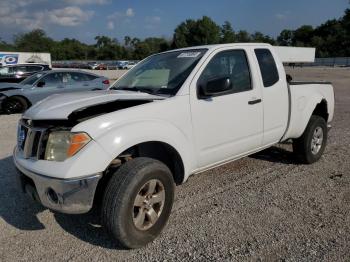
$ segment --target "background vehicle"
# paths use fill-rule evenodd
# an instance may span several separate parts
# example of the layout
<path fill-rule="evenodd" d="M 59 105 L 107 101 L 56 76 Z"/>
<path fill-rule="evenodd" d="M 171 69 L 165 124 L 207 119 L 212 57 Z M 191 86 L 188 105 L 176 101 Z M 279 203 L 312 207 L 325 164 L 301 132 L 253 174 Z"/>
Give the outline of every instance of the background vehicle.
<path fill-rule="evenodd" d="M 90 62 L 86 64 L 89 66 L 89 69 L 95 70 L 98 65 L 98 63 L 94 62 Z"/>
<path fill-rule="evenodd" d="M 41 64 L 45 64 L 51 67 L 51 54 L 49 53 L 28 52 L 10 52 L 0 51 L 0 65 L 3 66 L 8 65 L 23 64 L 34 63 Z"/>
<path fill-rule="evenodd" d="M 101 90 L 108 89 L 109 85 L 109 81 L 107 78 L 98 76 L 97 75 L 81 71 L 56 70 L 46 71 L 37 73 L 17 84 L 11 83 L 0 83 L 0 109 L 6 113 L 20 113 L 22 112 L 39 101 L 53 94 L 59 94 L 69 92 L 74 92 L 94 90 Z"/>
<path fill-rule="evenodd" d="M 134 66 L 138 63 L 134 61 L 130 61 L 129 63 L 128 61 L 127 69 L 130 69 L 134 67 Z"/>
<path fill-rule="evenodd" d="M 35 74 L 36 72 L 43 71 L 51 70 L 49 66 L 45 64 L 18 64 L 14 65 L 8 65 L 1 67 L 0 68 L 0 82 L 9 82 L 16 83 L 20 82 L 24 79 L 31 75 Z"/>
<path fill-rule="evenodd" d="M 264 44 L 251 43 L 204 46 L 175 50 L 151 56 L 139 63 L 115 83 L 111 90 L 50 97 L 28 110 L 19 122 L 18 143 L 14 153 L 14 159 L 23 189 L 48 208 L 66 213 L 84 213 L 91 209 L 95 196 L 102 195 L 102 223 L 121 245 L 130 248 L 140 247 L 152 241 L 161 231 L 169 218 L 174 198 L 174 184 L 184 183 L 189 176 L 260 151 L 277 143 L 292 140 L 295 153 L 303 163 L 312 164 L 320 159 L 326 146 L 328 128 L 334 113 L 334 96 L 332 84 L 324 82 L 287 82 L 282 62 L 308 62 L 314 58 L 315 49 L 279 48 Z M 46 141 L 40 137 L 49 137 Z"/>
<path fill-rule="evenodd" d="M 100 64 L 98 64 L 95 68 L 95 70 L 107 70 L 107 65 L 102 63 Z"/>
<path fill-rule="evenodd" d="M 136 64 L 136 62 L 134 61 L 118 61 L 117 64 L 117 68 L 122 70 L 125 69 L 129 69 L 133 68 Z"/>

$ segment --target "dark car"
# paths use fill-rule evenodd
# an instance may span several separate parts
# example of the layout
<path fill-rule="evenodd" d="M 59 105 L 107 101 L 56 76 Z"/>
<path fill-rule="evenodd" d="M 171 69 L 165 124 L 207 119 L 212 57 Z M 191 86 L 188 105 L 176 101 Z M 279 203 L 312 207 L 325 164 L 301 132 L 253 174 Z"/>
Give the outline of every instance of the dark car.
<path fill-rule="evenodd" d="M 0 67 L 0 82 L 5 82 L 18 83 L 37 72 L 51 70 L 51 68 L 46 64 L 17 64 L 15 65 L 6 65 L 2 67 Z"/>

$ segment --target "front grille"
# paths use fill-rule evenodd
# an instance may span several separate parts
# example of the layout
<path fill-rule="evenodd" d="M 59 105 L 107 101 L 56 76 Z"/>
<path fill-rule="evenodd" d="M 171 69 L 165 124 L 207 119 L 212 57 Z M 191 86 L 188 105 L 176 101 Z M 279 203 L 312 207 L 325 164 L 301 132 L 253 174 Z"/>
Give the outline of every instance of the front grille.
<path fill-rule="evenodd" d="M 42 159 L 44 153 L 45 145 L 47 138 L 47 130 L 46 128 L 42 128 L 29 126 L 26 122 L 22 121 L 21 121 L 19 125 L 19 133 L 18 146 L 21 151 L 23 151 L 23 154 L 24 158 L 29 158 Z"/>

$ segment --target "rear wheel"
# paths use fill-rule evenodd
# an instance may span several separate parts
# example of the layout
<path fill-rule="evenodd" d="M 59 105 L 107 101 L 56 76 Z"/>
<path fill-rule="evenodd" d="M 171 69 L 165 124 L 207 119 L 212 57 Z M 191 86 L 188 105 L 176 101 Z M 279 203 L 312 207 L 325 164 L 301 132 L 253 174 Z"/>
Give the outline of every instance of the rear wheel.
<path fill-rule="evenodd" d="M 327 139 L 327 126 L 326 121 L 321 116 L 312 115 L 306 129 L 301 137 L 293 141 L 293 150 L 296 155 L 303 163 L 310 164 L 318 161 L 321 157 L 324 151 L 326 145 Z"/>
<path fill-rule="evenodd" d="M 156 160 L 148 158 L 136 158 L 127 162 L 118 169 L 113 175 L 106 188 L 102 205 L 102 222 L 105 227 L 115 238 L 120 245 L 129 248 L 139 248 L 154 240 L 160 233 L 168 220 L 172 207 L 174 195 L 174 181 L 171 173 L 167 166 Z"/>
<path fill-rule="evenodd" d="M 3 103 L 2 108 L 3 106 L 3 111 L 7 114 L 22 113 L 29 107 L 28 103 L 24 98 L 20 97 L 8 97 Z"/>

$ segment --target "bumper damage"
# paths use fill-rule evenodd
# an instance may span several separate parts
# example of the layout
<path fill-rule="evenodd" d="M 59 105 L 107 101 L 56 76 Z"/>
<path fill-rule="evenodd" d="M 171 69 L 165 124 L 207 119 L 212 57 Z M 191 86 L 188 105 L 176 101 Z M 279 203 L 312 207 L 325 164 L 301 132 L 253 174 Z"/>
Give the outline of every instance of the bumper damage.
<path fill-rule="evenodd" d="M 61 179 L 53 178 L 34 173 L 24 168 L 17 163 L 15 159 L 14 160 L 17 168 L 18 184 L 22 191 L 30 195 L 34 199 L 39 201 L 43 206 L 56 211 L 69 214 L 80 214 L 88 212 L 92 208 L 94 197 L 98 182 L 103 175 L 99 173 L 86 177 L 74 179 Z"/>

